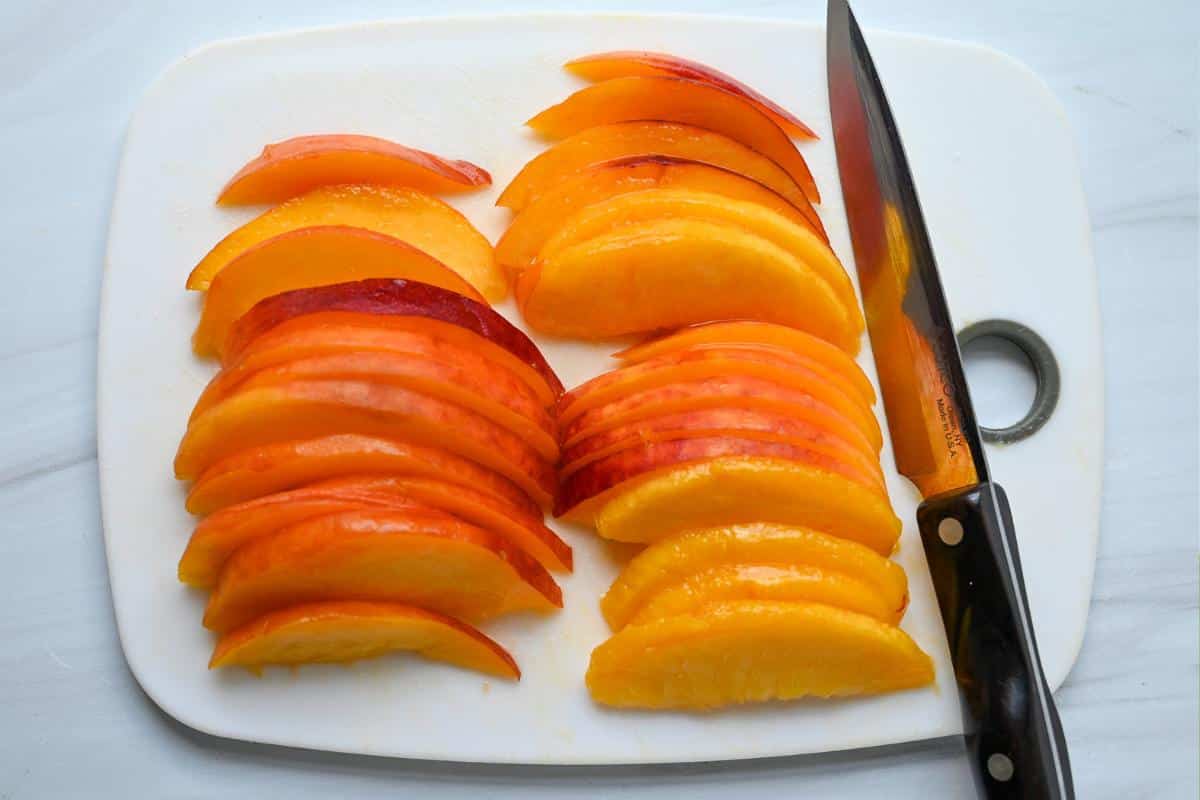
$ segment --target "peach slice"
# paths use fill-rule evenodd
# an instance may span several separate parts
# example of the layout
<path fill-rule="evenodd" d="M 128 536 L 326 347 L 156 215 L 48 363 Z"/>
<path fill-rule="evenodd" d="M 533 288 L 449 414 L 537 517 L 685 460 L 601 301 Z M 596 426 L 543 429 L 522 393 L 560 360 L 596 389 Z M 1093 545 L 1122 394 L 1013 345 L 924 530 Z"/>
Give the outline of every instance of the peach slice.
<path fill-rule="evenodd" d="M 723 408 L 736 408 L 762 411 L 795 418 L 823 428 L 858 451 L 868 463 L 877 465 L 879 448 L 872 445 L 854 422 L 813 396 L 808 390 L 791 388 L 764 379 L 742 375 L 730 375 L 668 384 L 632 393 L 587 411 L 570 421 L 562 424 L 560 438 L 565 448 L 573 447 L 583 440 L 617 427 L 665 415 Z"/>
<path fill-rule="evenodd" d="M 809 527 L 841 538 L 856 541 L 886 556 L 893 551 L 902 528 L 886 497 L 862 486 L 818 459 L 774 456 L 768 451 L 748 452 L 744 457 L 716 458 L 658 471 L 624 489 L 618 488 L 595 516 L 596 531 L 603 537 L 621 541 L 657 541 L 686 530 L 759 521 Z M 597 483 L 620 487 L 614 477 L 638 474 L 628 465 L 617 464 L 625 469 L 610 478 L 591 477 Z M 597 474 L 603 471 L 603 460 L 595 465 Z"/>
<path fill-rule="evenodd" d="M 509 375 L 500 383 L 528 396 L 531 404 L 540 408 L 546 416 L 559 395 L 533 368 L 499 345 L 455 324 L 418 316 L 397 316 L 339 311 L 306 314 L 283 322 L 252 341 L 209 383 L 197 403 L 210 405 L 250 373 L 300 359 L 365 352 L 421 356 L 491 373 L 493 368 L 499 368 Z"/>
<path fill-rule="evenodd" d="M 242 449 L 218 461 L 201 473 L 188 494 L 186 508 L 193 514 L 208 514 L 238 503 L 325 480 L 351 475 L 367 475 L 433 478 L 464 488 L 474 488 L 530 515 L 540 515 L 540 509 L 523 491 L 506 478 L 446 449 L 423 446 L 406 440 L 345 434 L 283 441 Z"/>
<path fill-rule="evenodd" d="M 520 391 L 525 386 L 503 369 L 484 361 L 470 369 L 459 363 L 437 361 L 422 355 L 387 352 L 359 351 L 300 358 L 255 371 L 249 371 L 236 367 L 223 373 L 213 391 L 202 394 L 192 419 L 236 392 L 306 380 L 356 380 L 400 386 L 462 406 L 505 428 L 528 443 L 547 461 L 556 462 L 559 456 L 555 426 L 548 413 L 527 394 Z"/>
<path fill-rule="evenodd" d="M 904 631 L 861 614 L 815 603 L 748 601 L 717 603 L 691 614 L 625 628 L 594 650 L 585 681 L 594 700 L 605 705 L 631 708 L 707 710 L 735 704 L 814 697 L 837 697 L 885 693 L 929 685 L 935 676 L 932 661 Z"/>
<path fill-rule="evenodd" d="M 899 523 L 891 513 L 886 499 L 864 484 L 869 480 L 857 467 L 801 442 L 780 442 L 725 435 L 703 436 L 640 444 L 591 463 L 564 478 L 555 504 L 555 516 L 574 522 L 595 521 L 602 537 L 626 541 L 652 541 L 690 527 L 745 521 L 744 515 L 758 513 L 757 496 L 748 493 L 736 494 L 708 483 L 705 488 L 714 492 L 693 510 L 673 508 L 674 495 L 658 487 L 676 489 L 681 475 L 690 475 L 689 466 L 700 468 L 704 463 L 730 457 L 801 463 L 810 469 L 801 471 L 816 492 L 826 487 L 838 495 L 825 504 L 815 501 L 809 493 L 794 491 L 790 505 L 777 502 L 793 515 L 808 515 L 799 521 L 816 520 L 855 539 L 898 535 Z M 651 482 L 655 490 L 618 519 L 621 524 L 609 523 L 601 529 L 596 512 L 643 482 Z M 640 505 L 661 499 L 662 521 L 640 514 Z M 856 533 L 850 528 L 861 522 L 874 522 L 874 529 Z M 842 515 L 842 506 L 862 499 L 862 507 Z M 689 525 L 675 523 L 675 519 L 690 515 L 696 520 Z M 804 480 L 796 479 L 800 489 L 808 488 Z M 754 504 L 744 502 L 749 495 L 757 498 Z M 872 516 L 886 511 L 880 520 Z"/>
<path fill-rule="evenodd" d="M 301 603 L 334 600 L 401 602 L 474 622 L 516 611 L 551 611 L 562 606 L 560 588 L 538 562 L 498 534 L 481 529 L 439 512 L 371 510 L 346 512 L 315 518 L 246 544 L 225 563 L 204 613 L 204 626 L 223 634 L 267 613 Z"/>
<path fill-rule="evenodd" d="M 198 524 L 180 561 L 178 573 L 181 582 L 198 587 L 211 587 L 216 581 L 220 568 L 232 553 L 248 542 L 308 519 L 333 513 L 370 508 L 409 508 L 444 511 L 476 526 L 502 534 L 539 560 L 548 570 L 571 571 L 571 549 L 542 523 L 540 516 L 479 491 L 431 478 L 368 475 L 336 479 L 262 497 L 221 509 Z"/>
<path fill-rule="evenodd" d="M 277 203 L 322 186 L 349 184 L 370 184 L 406 187 L 433 194 L 447 194 L 474 191 L 492 184 L 488 171 L 467 161 L 449 159 L 372 136 L 345 134 L 300 136 L 265 146 L 260 155 L 241 168 L 221 191 L 217 201 L 219 205 L 237 205 Z"/>
<path fill-rule="evenodd" d="M 735 407 L 719 407 L 653 417 L 613 428 L 582 440 L 564 451 L 559 473 L 560 481 L 588 464 L 619 452 L 648 443 L 699 437 L 727 436 L 795 444 L 830 456 L 855 468 L 856 481 L 881 493 L 886 492 L 880 465 L 863 456 L 861 452 L 817 424 L 791 416 Z"/>
<path fill-rule="evenodd" d="M 766 186 L 785 198 L 807 217 L 815 221 L 819 218 L 800 185 L 779 165 L 752 149 L 718 133 L 693 126 L 656 121 L 639 121 L 600 126 L 582 131 L 559 142 L 530 161 L 509 184 L 497 200 L 497 204 L 519 212 L 558 183 L 589 168 L 618 159 L 633 157 L 662 156 L 699 162 L 732 171 Z"/>
<path fill-rule="evenodd" d="M 730 225 L 691 219 L 668 219 L 631 225 L 567 248 L 521 274 L 532 284 L 532 292 L 517 294 L 527 324 L 546 334 L 589 339 L 602 339 L 719 319 L 750 318 L 790 325 L 822 337 L 853 354 L 858 350 L 861 330 L 831 288 L 816 271 L 790 253 L 763 238 Z"/>
<path fill-rule="evenodd" d="M 485 299 L 460 276 L 426 253 L 398 239 L 361 228 L 334 225 L 300 228 L 262 241 L 233 258 L 214 278 L 205 296 L 201 318 L 193 338 L 193 349 L 200 355 L 220 354 L 229 331 L 235 321 L 262 299 L 286 291 L 368 278 L 403 278 L 441 287 L 481 302 Z"/>
<path fill-rule="evenodd" d="M 425 252 L 457 273 L 492 302 L 502 300 L 508 292 L 507 279 L 496 264 L 490 242 L 458 211 L 436 198 L 411 189 L 366 185 L 349 185 L 319 188 L 274 207 L 226 236 L 194 268 L 187 281 L 187 289 L 207 290 L 215 276 L 241 253 L 263 241 L 293 230 L 315 226 L 339 225 L 362 228 L 399 239 Z"/>
<path fill-rule="evenodd" d="M 746 376 L 764 379 L 778 385 L 805 392 L 826 406 L 854 423 L 877 450 L 882 445 L 882 433 L 877 419 L 851 383 L 840 374 L 817 361 L 784 349 L 765 345 L 731 347 L 698 345 L 689 349 L 668 353 L 600 375 L 563 395 L 558 406 L 559 426 L 566 426 L 585 412 L 637 392 L 669 384 L 715 377 Z"/>
<path fill-rule="evenodd" d="M 257 338 L 231 363 L 218 373 L 205 388 L 193 409 L 192 418 L 227 396 L 249 376 L 296 361 L 350 355 L 380 355 L 423 359 L 439 365 L 451 365 L 488 382 L 493 389 L 489 394 L 501 398 L 517 412 L 523 414 L 548 431 L 555 426 L 544 401 L 551 393 L 545 382 L 524 363 L 516 360 L 511 353 L 485 339 L 454 325 L 419 317 L 390 317 L 349 312 L 318 312 L 285 322 Z"/>
<path fill-rule="evenodd" d="M 431 508 L 414 500 L 393 494 L 306 487 L 259 498 L 225 508 L 206 518 L 197 525 L 180 560 L 177 573 L 180 581 L 191 586 L 210 588 L 216 583 L 221 567 L 236 550 L 247 543 L 309 519 L 336 513 L 373 508 L 409 509 L 426 512 Z"/>
<path fill-rule="evenodd" d="M 523 363 L 527 368 L 518 371 L 531 387 L 552 401 L 564 391 L 562 385 L 538 348 L 524 333 L 488 306 L 441 288 L 413 281 L 370 279 L 355 282 L 290 291 L 262 300 L 238 320 L 231 332 L 222 363 L 228 364 L 237 360 L 252 342 L 277 326 L 310 314 L 341 312 L 354 314 L 361 321 L 384 327 L 431 331 L 465 346 L 475 346 L 491 355 L 498 355 L 497 350 L 507 351 L 513 358 L 508 361 L 515 367 Z M 422 318 L 430 322 L 419 322 L 414 318 Z M 374 315 L 374 320 L 362 319 Z"/>
<path fill-rule="evenodd" d="M 393 495 L 399 498 L 408 498 L 454 515 L 473 525 L 501 533 L 535 558 L 550 571 L 570 572 L 574 569 L 572 548 L 544 524 L 540 509 L 532 513 L 528 508 L 509 503 L 484 492 L 437 479 L 415 476 L 367 475 L 331 479 L 314 485 L 314 490 L 331 490 Z"/>
<path fill-rule="evenodd" d="M 746 600 L 819 603 L 865 615 L 888 624 L 896 624 L 900 621 L 895 609 L 889 608 L 877 591 L 863 581 L 841 574 L 805 566 L 733 565 L 705 570 L 667 587 L 652 596 L 628 624 L 637 625 L 698 612 L 711 603 Z"/>
<path fill-rule="evenodd" d="M 506 477 L 543 505 L 551 503 L 556 482 L 553 467 L 517 436 L 481 416 L 460 406 L 400 387 L 365 381 L 337 380 L 311 380 L 251 389 L 234 394 L 195 419 L 186 431 L 174 461 L 177 478 L 192 479 L 214 463 L 241 450 L 275 442 L 341 434 L 403 438 L 431 447 L 444 447 Z"/>
<path fill-rule="evenodd" d="M 877 399 L 874 387 L 859 365 L 844 352 L 821 339 L 791 327 L 751 320 L 699 323 L 668 335 L 650 339 L 616 353 L 613 357 L 627 364 L 640 363 L 665 354 L 703 345 L 734 346 L 743 345 L 767 345 L 788 350 L 800 356 L 819 361 L 853 383 L 858 393 L 868 405 L 873 405 Z"/>
<path fill-rule="evenodd" d="M 292 606 L 259 617 L 220 638 L 210 661 L 210 668 L 241 666 L 256 671 L 267 665 L 293 666 L 316 663 L 346 663 L 398 651 L 410 651 L 429 659 L 498 677 L 516 680 L 521 676 L 515 661 L 501 646 L 471 626 L 447 616 L 404 604 L 331 601 Z"/>
<path fill-rule="evenodd" d="M 783 167 L 801 187 L 810 202 L 820 203 L 820 195 L 808 165 L 794 144 L 774 121 L 742 96 L 713 85 L 675 77 L 632 76 L 604 81 L 579 90 L 562 102 L 543 111 L 527 121 L 527 125 L 544 136 L 561 139 L 592 127 L 651 119 L 684 124 L 716 132 L 747 146 Z"/>
<path fill-rule="evenodd" d="M 709 84 L 741 96 L 752 103 L 769 116 L 789 135 L 811 139 L 818 138 L 815 132 L 793 114 L 747 85 L 716 69 L 698 62 L 668 54 L 643 51 L 610 51 L 574 59 L 566 63 L 565 68 L 570 72 L 589 81 L 601 81 L 638 75 L 677 77 Z"/>
<path fill-rule="evenodd" d="M 538 254 L 539 260 L 553 260 L 563 249 L 627 225 L 671 218 L 696 219 L 731 225 L 759 236 L 786 251 L 818 273 L 838 297 L 859 330 L 864 327 L 856 292 L 846 272 L 829 247 L 807 225 L 800 225 L 771 209 L 752 201 L 736 200 L 720 194 L 689 189 L 656 188 L 619 195 L 604 202 L 587 206 L 562 222 L 559 230 L 544 243 Z"/>
<path fill-rule="evenodd" d="M 779 193 L 763 184 L 732 171 L 708 164 L 663 156 L 633 156 L 599 164 L 588 168 L 554 185 L 516 215 L 496 246 L 496 259 L 509 271 L 519 272 L 532 264 L 542 247 L 567 220 L 584 208 L 628 193 L 660 188 L 700 191 L 730 199 L 752 202 L 777 213 L 792 222 L 809 228 L 824 243 L 828 238 L 816 215 L 811 219 L 801 212 Z"/>
<path fill-rule="evenodd" d="M 815 568 L 825 573 L 842 575 L 868 585 L 882 600 L 889 613 L 899 619 L 908 603 L 908 579 L 900 566 L 859 543 L 834 537 L 803 527 L 763 523 L 748 524 L 691 530 L 673 538 L 655 542 L 639 553 L 627 564 L 600 602 L 601 612 L 614 631 L 623 627 L 661 593 L 705 571 L 744 565 L 765 565 Z"/>

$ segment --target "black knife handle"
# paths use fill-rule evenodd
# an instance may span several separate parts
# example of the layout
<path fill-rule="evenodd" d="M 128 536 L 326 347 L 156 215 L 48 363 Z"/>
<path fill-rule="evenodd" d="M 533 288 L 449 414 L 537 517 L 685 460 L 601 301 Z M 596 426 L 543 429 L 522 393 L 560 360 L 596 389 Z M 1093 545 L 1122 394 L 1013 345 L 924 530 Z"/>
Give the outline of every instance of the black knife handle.
<path fill-rule="evenodd" d="M 962 491 L 933 496 L 918 508 L 918 524 L 949 642 L 951 656 L 961 693 L 966 745 L 980 795 L 988 800 L 1074 800 L 1074 793 L 1065 738 L 1051 692 L 1044 677 L 1031 622 L 1010 510 L 1004 491 L 995 483 L 984 483 Z"/>

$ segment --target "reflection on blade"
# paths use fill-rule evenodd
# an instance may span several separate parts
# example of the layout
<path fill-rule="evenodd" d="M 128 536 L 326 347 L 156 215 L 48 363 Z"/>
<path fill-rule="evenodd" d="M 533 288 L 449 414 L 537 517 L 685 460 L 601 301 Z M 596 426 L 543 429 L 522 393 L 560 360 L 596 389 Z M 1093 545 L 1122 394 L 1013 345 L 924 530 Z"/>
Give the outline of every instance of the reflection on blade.
<path fill-rule="evenodd" d="M 827 43 L 830 99 L 840 176 L 867 320 L 898 469 L 926 496 L 978 483 L 987 478 L 987 467 L 966 384 L 955 336 L 907 162 L 883 91 L 861 34 L 845 1 L 830 2 Z"/>

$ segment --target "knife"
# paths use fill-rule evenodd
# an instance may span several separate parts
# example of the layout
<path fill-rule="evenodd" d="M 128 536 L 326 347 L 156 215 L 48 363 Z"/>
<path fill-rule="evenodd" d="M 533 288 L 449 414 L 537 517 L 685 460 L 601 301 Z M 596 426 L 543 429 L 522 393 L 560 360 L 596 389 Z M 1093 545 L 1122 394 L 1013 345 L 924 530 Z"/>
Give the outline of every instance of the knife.
<path fill-rule="evenodd" d="M 990 474 L 953 327 L 912 176 L 885 94 L 862 34 L 846 0 L 829 0 L 827 26 L 828 87 L 839 171 L 865 313 L 898 470 L 912 481 L 923 497 L 916 517 L 959 684 L 967 752 L 980 796 L 992 800 L 1067 800 L 1075 797 L 1064 733 L 1038 655 L 1007 497 Z"/>

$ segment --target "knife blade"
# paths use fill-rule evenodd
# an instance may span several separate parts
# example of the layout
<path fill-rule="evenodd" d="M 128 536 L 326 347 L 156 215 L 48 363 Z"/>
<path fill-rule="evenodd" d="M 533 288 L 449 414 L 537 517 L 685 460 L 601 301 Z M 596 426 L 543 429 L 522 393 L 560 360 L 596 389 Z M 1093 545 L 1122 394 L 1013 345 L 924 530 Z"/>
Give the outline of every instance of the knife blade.
<path fill-rule="evenodd" d="M 992 480 L 970 396 L 951 317 L 916 190 L 890 107 L 864 38 L 846 0 L 829 0 L 827 24 L 828 86 L 838 167 L 867 323 L 897 467 L 924 497 L 916 517 L 946 632 L 961 697 L 966 746 L 980 796 L 994 800 L 1064 800 L 1075 798 L 1066 742 L 1038 654 L 1009 507 L 1003 489 Z"/>

